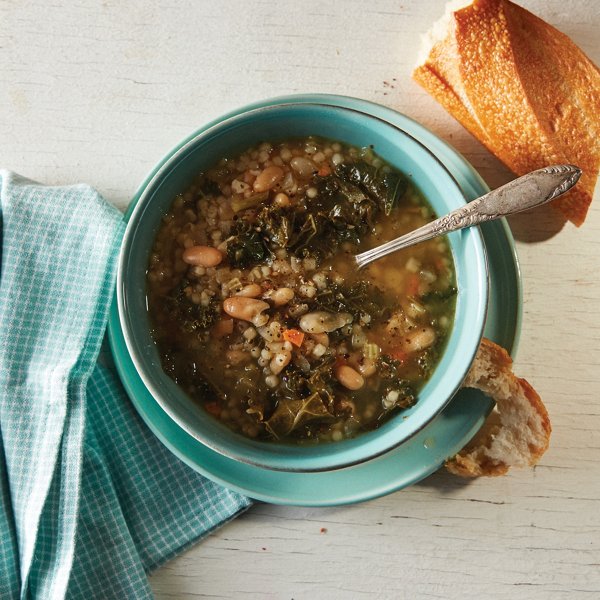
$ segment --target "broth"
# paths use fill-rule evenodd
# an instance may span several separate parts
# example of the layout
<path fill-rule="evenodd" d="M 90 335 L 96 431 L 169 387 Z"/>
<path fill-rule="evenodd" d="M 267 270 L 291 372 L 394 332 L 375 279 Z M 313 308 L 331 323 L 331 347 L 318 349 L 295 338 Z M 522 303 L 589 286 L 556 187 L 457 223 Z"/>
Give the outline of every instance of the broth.
<path fill-rule="evenodd" d="M 370 148 L 360 149 L 313 137 L 272 144 L 264 143 L 236 157 L 223 159 L 175 199 L 158 232 L 148 268 L 148 307 L 155 339 L 165 371 L 215 418 L 246 437 L 292 443 L 337 441 L 377 427 L 390 416 L 413 405 L 439 359 L 452 325 L 456 291 L 452 258 L 445 238 L 438 238 L 398 252 L 357 271 L 351 256 L 419 227 L 434 218 L 431 209 L 407 177 L 383 162 Z"/>

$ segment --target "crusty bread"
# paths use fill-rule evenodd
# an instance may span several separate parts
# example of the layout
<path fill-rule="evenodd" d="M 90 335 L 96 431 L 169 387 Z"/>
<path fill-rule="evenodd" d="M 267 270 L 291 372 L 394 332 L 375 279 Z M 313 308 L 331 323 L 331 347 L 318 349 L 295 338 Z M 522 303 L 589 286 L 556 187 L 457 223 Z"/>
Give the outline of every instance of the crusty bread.
<path fill-rule="evenodd" d="M 506 351 L 496 344 L 484 338 L 463 386 L 478 389 L 495 400 L 496 406 L 480 430 L 467 446 L 456 455 L 447 461 L 446 466 L 450 472 L 465 477 L 488 476 L 504 475 L 510 467 L 532 466 L 537 463 L 548 447 L 551 430 L 550 422 L 547 411 L 539 396 L 526 380 L 516 377 L 512 371 L 512 360 Z"/>
<path fill-rule="evenodd" d="M 577 225 L 582 225 L 593 196 L 600 167 L 600 71 L 582 51 L 566 36 L 529 12 L 507 0 L 475 0 L 471 5 L 465 6 L 450 5 L 443 20 L 436 24 L 427 39 L 426 57 L 414 71 L 413 77 L 456 118 L 513 171 L 520 175 L 551 164 L 572 163 L 583 169 L 583 175 L 575 188 L 554 202 L 567 218 Z"/>

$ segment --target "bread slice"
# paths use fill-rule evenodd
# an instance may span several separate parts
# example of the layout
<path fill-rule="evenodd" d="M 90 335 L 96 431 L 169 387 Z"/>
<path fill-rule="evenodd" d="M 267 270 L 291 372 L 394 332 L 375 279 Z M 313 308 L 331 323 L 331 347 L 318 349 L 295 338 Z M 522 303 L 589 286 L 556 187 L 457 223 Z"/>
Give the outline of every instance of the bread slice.
<path fill-rule="evenodd" d="M 414 71 L 413 77 L 474 135 L 518 175 L 552 164 L 569 163 L 579 165 L 584 173 L 577 186 L 553 204 L 576 225 L 582 224 L 592 199 L 600 167 L 600 71 L 569 38 L 529 12 L 507 0 L 476 0 L 468 6 L 450 4 L 444 19 L 434 25 L 427 39 L 426 57 Z"/>
<path fill-rule="evenodd" d="M 445 13 L 424 36 L 424 43 L 419 60 L 419 64 L 413 72 L 413 78 L 420 84 L 449 112 L 482 142 L 486 143 L 486 134 L 476 116 L 464 89 L 459 69 L 459 63 L 460 59 L 456 43 L 454 13 L 470 4 L 470 0 L 453 0 L 447 4 Z"/>
<path fill-rule="evenodd" d="M 547 411 L 539 396 L 526 380 L 516 377 L 512 371 L 512 359 L 502 347 L 484 338 L 463 386 L 480 390 L 496 402 L 496 406 L 480 430 L 464 449 L 446 462 L 446 467 L 450 472 L 465 477 L 504 475 L 511 467 L 531 466 L 537 463 L 548 447 L 551 430 L 551 426 Z"/>

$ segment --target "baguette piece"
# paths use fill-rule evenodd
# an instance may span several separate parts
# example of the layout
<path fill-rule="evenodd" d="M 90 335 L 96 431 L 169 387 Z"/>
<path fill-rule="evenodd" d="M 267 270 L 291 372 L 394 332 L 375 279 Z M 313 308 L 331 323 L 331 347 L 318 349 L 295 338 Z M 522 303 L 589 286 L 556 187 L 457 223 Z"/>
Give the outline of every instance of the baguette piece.
<path fill-rule="evenodd" d="M 463 450 L 447 461 L 445 466 L 450 472 L 464 477 L 493 476 L 503 475 L 512 467 L 534 466 L 547 449 L 551 432 L 551 426 L 547 411 L 539 396 L 526 380 L 516 377 L 512 371 L 512 359 L 502 347 L 484 338 L 463 386 L 478 389 L 496 401 L 496 408 L 489 416 L 481 429 Z"/>
<path fill-rule="evenodd" d="M 553 203 L 570 220 L 579 227 L 583 222 L 594 193 L 600 167 L 600 71 L 569 38 L 529 12 L 507 0 L 476 0 L 467 7 L 457 8 L 456 3 L 449 6 L 445 20 L 435 25 L 426 57 L 413 73 L 413 77 L 492 152 L 518 175 L 552 164 L 571 163 L 582 168 L 583 174 L 577 186 Z"/>

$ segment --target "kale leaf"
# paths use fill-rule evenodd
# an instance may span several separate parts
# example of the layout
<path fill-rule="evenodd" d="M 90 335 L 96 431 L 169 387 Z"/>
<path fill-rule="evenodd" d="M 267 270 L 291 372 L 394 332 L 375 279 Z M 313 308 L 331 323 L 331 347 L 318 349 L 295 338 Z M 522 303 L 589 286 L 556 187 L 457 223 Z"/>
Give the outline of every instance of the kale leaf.
<path fill-rule="evenodd" d="M 370 164 L 364 161 L 359 161 L 354 163 L 343 163 L 337 166 L 335 173 L 339 178 L 356 186 L 379 204 L 385 214 L 388 215 L 409 187 L 407 181 L 403 175 L 396 171 L 388 171 Z"/>
<path fill-rule="evenodd" d="M 314 182 L 318 190 L 318 196 L 301 209 L 295 208 L 283 208 L 270 204 L 262 207 L 255 216 L 245 215 L 244 219 L 254 218 L 258 229 L 267 241 L 288 249 L 297 255 L 308 254 L 322 257 L 330 255 L 345 241 L 358 243 L 361 236 L 370 230 L 376 206 L 373 200 L 355 186 L 341 180 L 333 175 L 325 177 L 317 177 Z"/>
<path fill-rule="evenodd" d="M 288 436 L 310 422 L 318 421 L 322 422 L 331 420 L 334 416 L 333 411 L 334 400 L 333 387 L 334 383 L 331 370 L 333 357 L 315 366 L 308 375 L 295 366 L 288 367 L 283 373 L 281 386 L 276 391 L 273 398 L 276 403 L 275 410 L 265 422 L 266 429 L 276 438 Z"/>
<path fill-rule="evenodd" d="M 276 439 L 287 436 L 300 427 L 312 421 L 325 419 L 329 420 L 334 417 L 327 409 L 319 393 L 315 392 L 306 398 L 282 399 L 278 402 L 276 409 L 269 419 L 265 423 L 266 428 Z"/>
<path fill-rule="evenodd" d="M 236 222 L 232 231 L 232 238 L 228 240 L 228 256 L 232 266 L 247 267 L 261 262 L 270 257 L 270 244 L 285 248 L 297 256 L 313 256 L 318 259 L 330 256 L 346 241 L 356 245 L 372 228 L 378 213 L 383 212 L 388 215 L 407 188 L 407 182 L 401 174 L 377 168 L 363 161 L 358 162 L 338 165 L 335 173 L 325 176 L 315 176 L 312 182 L 318 193 L 314 199 L 295 207 L 281 207 L 269 202 L 256 206 L 256 210 L 246 211 Z"/>
<path fill-rule="evenodd" d="M 255 227 L 247 220 L 241 219 L 236 221 L 231 231 L 231 236 L 227 242 L 227 254 L 230 265 L 237 268 L 243 268 L 252 266 L 265 261 L 271 256 L 271 252 L 267 246 L 264 236 L 259 228 Z"/>
<path fill-rule="evenodd" d="M 308 301 L 312 309 L 318 309 L 336 313 L 346 312 L 356 316 L 360 314 L 366 314 L 372 318 L 387 319 L 392 308 L 385 300 L 383 293 L 378 287 L 367 281 L 361 280 L 349 286 L 342 284 L 329 283 L 326 289 L 318 293 L 313 299 Z"/>

